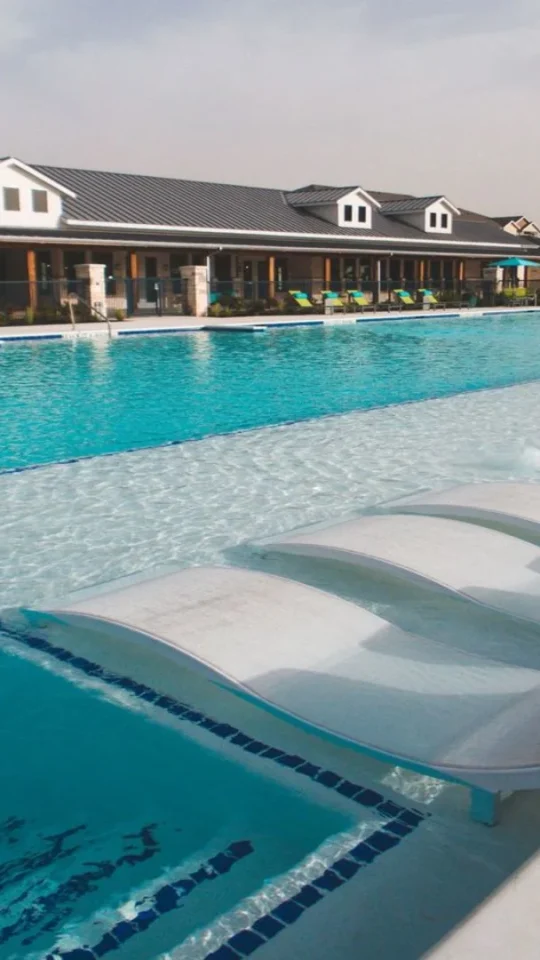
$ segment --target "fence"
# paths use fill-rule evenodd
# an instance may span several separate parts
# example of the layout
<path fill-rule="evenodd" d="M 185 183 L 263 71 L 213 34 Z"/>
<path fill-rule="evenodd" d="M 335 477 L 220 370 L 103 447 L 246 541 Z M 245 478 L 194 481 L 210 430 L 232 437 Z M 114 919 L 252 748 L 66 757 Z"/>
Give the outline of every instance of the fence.
<path fill-rule="evenodd" d="M 341 301 L 335 309 L 358 312 L 359 304 L 349 291 L 362 291 L 369 307 L 381 310 L 425 305 L 425 289 L 431 291 L 436 301 L 448 308 L 460 306 L 482 307 L 540 305 L 540 280 L 530 281 L 527 288 L 502 287 L 501 283 L 481 278 L 450 282 L 426 280 L 423 284 L 387 279 L 377 282 L 354 277 L 326 284 L 321 279 L 304 278 L 284 281 L 211 280 L 209 284 L 209 314 L 228 316 L 291 313 L 299 309 L 289 290 L 303 291 L 312 303 L 312 313 L 324 312 L 326 306 L 323 291 L 328 290 L 338 295 Z M 93 314 L 88 280 L 46 280 L 33 283 L 26 281 L 0 281 L 0 325 L 70 322 L 72 309 L 77 322 L 106 319 Z M 187 282 L 180 278 L 132 278 L 108 277 L 106 281 L 106 312 L 109 319 L 121 320 L 134 316 L 188 315 Z M 407 290 L 413 303 L 406 304 L 396 293 L 396 289 Z"/>
<path fill-rule="evenodd" d="M 31 323 L 41 324 L 70 322 L 72 309 L 77 323 L 104 320 L 104 316 L 94 314 L 91 308 L 91 295 L 88 280 L 57 280 L 48 279 L 36 282 L 22 281 L 0 281 L 0 325 Z M 106 282 L 106 309 L 108 318 L 120 320 L 136 315 L 171 315 L 187 313 L 186 283 L 180 278 L 125 278 L 107 277 Z"/>
<path fill-rule="evenodd" d="M 353 278 L 325 283 L 320 279 L 305 278 L 289 280 L 286 284 L 267 281 L 246 283 L 242 280 L 226 281 L 210 281 L 210 313 L 226 315 L 289 312 L 298 308 L 289 291 L 302 291 L 312 303 L 314 312 L 324 312 L 327 291 L 337 294 L 341 301 L 338 309 L 358 311 L 358 303 L 350 292 L 362 292 L 368 305 L 376 309 L 388 309 L 396 306 L 404 308 L 408 305 L 395 291 L 404 290 L 410 295 L 411 305 L 425 306 L 426 301 L 426 290 L 444 307 L 540 305 L 540 280 L 532 281 L 527 288 L 502 287 L 501 283 L 480 278 L 457 281 L 427 280 L 423 283 L 386 279 L 379 282 Z"/>

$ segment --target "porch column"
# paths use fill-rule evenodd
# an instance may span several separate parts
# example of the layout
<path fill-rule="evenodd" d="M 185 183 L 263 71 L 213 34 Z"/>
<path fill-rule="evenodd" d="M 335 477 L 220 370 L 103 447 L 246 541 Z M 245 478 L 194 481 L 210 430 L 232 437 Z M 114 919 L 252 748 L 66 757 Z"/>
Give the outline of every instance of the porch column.
<path fill-rule="evenodd" d="M 331 257 L 325 257 L 324 262 L 324 279 L 325 289 L 329 289 L 331 282 Z"/>
<path fill-rule="evenodd" d="M 31 310 L 35 310 L 37 307 L 38 296 L 37 283 L 37 276 L 36 253 L 34 249 L 28 249 L 26 254 L 27 264 L 27 273 L 29 289 L 29 306 Z"/>
<path fill-rule="evenodd" d="M 128 315 L 132 315 L 137 306 L 139 297 L 138 294 L 138 257 L 137 252 L 131 252 L 129 255 L 129 273 L 131 280 L 128 291 L 127 304 L 127 309 Z"/>
<path fill-rule="evenodd" d="M 377 258 L 374 264 L 374 270 L 375 286 L 373 292 L 373 303 L 377 303 L 380 302 L 381 292 L 381 260 Z"/>
<path fill-rule="evenodd" d="M 461 259 L 458 264 L 458 277 L 460 288 L 460 292 L 465 279 L 465 262 Z"/>
<path fill-rule="evenodd" d="M 275 261 L 276 259 L 274 255 L 271 255 L 268 260 L 268 295 L 269 299 L 275 298 Z"/>
<path fill-rule="evenodd" d="M 425 280 L 425 262 L 423 259 L 418 262 L 418 278 L 420 287 L 424 286 Z"/>

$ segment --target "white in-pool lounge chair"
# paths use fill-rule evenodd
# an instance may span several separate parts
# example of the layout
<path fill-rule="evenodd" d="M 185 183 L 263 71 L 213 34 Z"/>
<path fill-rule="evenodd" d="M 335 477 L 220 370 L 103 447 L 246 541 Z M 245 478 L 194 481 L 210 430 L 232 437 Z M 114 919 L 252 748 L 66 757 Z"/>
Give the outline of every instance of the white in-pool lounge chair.
<path fill-rule="evenodd" d="M 20 611 L 29 629 L 81 657 L 89 657 L 111 671 L 119 669 L 137 682 L 148 683 L 174 697 L 175 665 L 195 668 L 215 682 L 298 723 L 377 758 L 468 786 L 472 791 L 472 816 L 484 822 L 495 822 L 496 796 L 501 792 L 540 788 L 540 671 L 496 662 L 409 634 L 352 603 L 299 583 L 250 570 L 196 568 L 115 589 L 47 611 Z"/>
<path fill-rule="evenodd" d="M 266 553 L 289 554 L 345 563 L 361 569 L 380 571 L 397 578 L 435 588 L 440 588 L 514 617 L 540 624 L 540 547 L 500 532 L 445 518 L 407 515 L 378 515 L 360 517 L 326 527 L 317 527 L 263 543 L 260 548 Z"/>
<path fill-rule="evenodd" d="M 386 506 L 385 509 L 402 514 L 417 514 L 443 517 L 466 521 L 499 530 L 540 545 L 540 483 L 480 483 L 463 485 L 440 491 L 432 491 L 399 500 Z"/>

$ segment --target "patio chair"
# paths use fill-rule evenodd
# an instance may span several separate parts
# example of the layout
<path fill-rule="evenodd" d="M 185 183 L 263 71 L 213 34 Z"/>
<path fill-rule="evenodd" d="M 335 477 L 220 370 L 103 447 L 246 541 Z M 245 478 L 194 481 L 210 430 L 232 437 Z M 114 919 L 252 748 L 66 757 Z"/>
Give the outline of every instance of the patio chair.
<path fill-rule="evenodd" d="M 393 292 L 398 298 L 398 303 L 402 306 L 414 306 L 415 302 L 410 293 L 403 289 L 394 289 Z"/>
<path fill-rule="evenodd" d="M 288 293 L 293 299 L 297 305 L 303 309 L 313 309 L 313 304 L 305 292 L 296 290 L 289 290 Z"/>
<path fill-rule="evenodd" d="M 434 307 L 438 307 L 442 309 L 453 308 L 461 308 L 470 306 L 470 301 L 468 300 L 448 301 L 442 300 L 434 294 L 432 290 L 427 288 L 420 288 L 418 292 L 422 295 L 423 303 Z"/>
<path fill-rule="evenodd" d="M 347 290 L 347 292 L 350 302 L 361 308 L 362 312 L 366 307 L 373 306 L 368 300 L 364 292 L 357 290 Z"/>
<path fill-rule="evenodd" d="M 333 310 L 344 310 L 345 306 L 344 302 L 338 293 L 330 290 L 322 290 L 321 293 L 325 307 L 329 306 Z"/>

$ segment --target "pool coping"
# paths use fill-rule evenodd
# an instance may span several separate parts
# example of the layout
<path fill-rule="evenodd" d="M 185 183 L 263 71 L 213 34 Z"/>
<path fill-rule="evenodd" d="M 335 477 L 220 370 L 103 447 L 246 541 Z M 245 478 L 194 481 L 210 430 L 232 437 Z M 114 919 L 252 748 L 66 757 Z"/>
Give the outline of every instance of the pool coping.
<path fill-rule="evenodd" d="M 208 318 L 201 318 L 200 322 L 179 323 L 177 318 L 161 317 L 142 325 L 138 319 L 134 321 L 110 322 L 110 335 L 114 338 L 136 336 L 175 335 L 193 333 L 259 333 L 267 330 L 304 327 L 350 325 L 358 323 L 439 319 L 460 319 L 466 317 L 499 316 L 540 312 L 539 307 L 471 308 L 452 310 L 389 311 L 325 315 L 312 315 L 308 317 L 293 316 L 276 319 L 262 317 L 251 317 L 223 322 L 208 322 Z M 110 337 L 108 327 L 104 324 L 87 324 L 75 329 L 68 325 L 60 329 L 56 325 L 52 331 L 45 326 L 33 326 L 30 331 L 15 327 L 13 332 L 9 334 L 9 328 L 0 328 L 0 343 L 61 340 L 70 341 L 82 339 L 91 340 Z"/>

